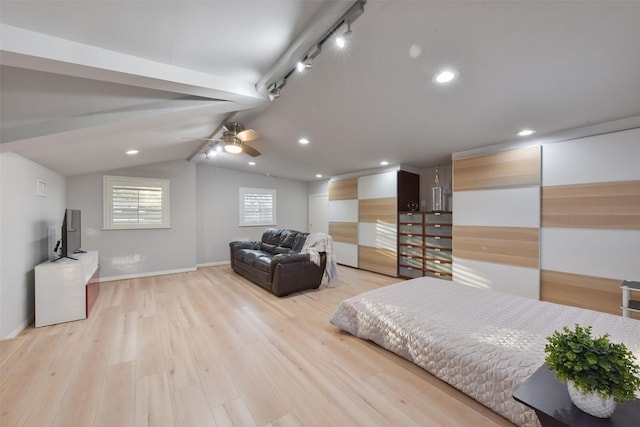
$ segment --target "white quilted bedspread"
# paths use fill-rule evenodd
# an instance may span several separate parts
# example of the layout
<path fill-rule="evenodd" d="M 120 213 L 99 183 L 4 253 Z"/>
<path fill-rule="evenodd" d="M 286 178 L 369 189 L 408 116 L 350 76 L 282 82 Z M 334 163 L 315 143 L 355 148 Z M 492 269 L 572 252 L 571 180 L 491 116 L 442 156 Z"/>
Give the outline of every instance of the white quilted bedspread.
<path fill-rule="evenodd" d="M 538 427 L 539 423 L 533 411 L 512 399 L 512 394 L 543 362 L 546 337 L 564 326 L 572 328 L 577 323 L 583 326 L 593 326 L 592 333 L 598 336 L 609 333 L 613 342 L 624 342 L 640 361 L 640 321 L 598 312 L 539 301 L 507 294 L 474 288 L 433 278 L 421 277 L 370 291 L 343 301 L 332 315 L 331 323 L 355 336 L 372 341 L 414 363 L 460 390 L 520 426 Z"/>

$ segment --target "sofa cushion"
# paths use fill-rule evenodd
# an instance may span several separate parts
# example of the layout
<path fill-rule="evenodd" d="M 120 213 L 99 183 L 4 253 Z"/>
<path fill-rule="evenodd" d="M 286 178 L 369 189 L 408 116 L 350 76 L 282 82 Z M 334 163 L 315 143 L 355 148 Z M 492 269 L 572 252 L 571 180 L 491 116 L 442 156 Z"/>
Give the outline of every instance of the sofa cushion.
<path fill-rule="evenodd" d="M 280 237 L 283 230 L 281 229 L 269 228 L 264 231 L 261 239 L 263 243 L 265 243 L 273 245 L 279 245 L 280 241 Z"/>
<path fill-rule="evenodd" d="M 253 265 L 258 257 L 265 255 L 264 251 L 259 250 L 249 249 L 241 249 L 236 252 L 235 257 L 247 264 Z"/>
<path fill-rule="evenodd" d="M 291 230 L 283 230 L 280 236 L 280 241 L 278 245 L 278 246 L 287 248 L 291 249 L 293 245 L 298 232 Z"/>
<path fill-rule="evenodd" d="M 295 238 L 294 243 L 292 246 L 292 250 L 296 252 L 300 252 L 302 249 L 306 240 L 308 233 L 298 233 Z"/>
<path fill-rule="evenodd" d="M 277 246 L 279 247 L 276 247 L 273 253 L 277 255 L 278 254 L 289 254 L 291 251 L 291 249 L 287 247 L 283 247 Z"/>
<path fill-rule="evenodd" d="M 272 244 L 266 243 L 261 243 L 260 246 L 260 250 L 261 250 L 268 253 L 274 254 L 278 253 L 276 251 L 277 246 Z"/>
<path fill-rule="evenodd" d="M 253 265 L 257 269 L 265 272 L 269 272 L 271 268 L 273 257 L 265 254 L 266 255 L 259 256 L 255 261 Z"/>

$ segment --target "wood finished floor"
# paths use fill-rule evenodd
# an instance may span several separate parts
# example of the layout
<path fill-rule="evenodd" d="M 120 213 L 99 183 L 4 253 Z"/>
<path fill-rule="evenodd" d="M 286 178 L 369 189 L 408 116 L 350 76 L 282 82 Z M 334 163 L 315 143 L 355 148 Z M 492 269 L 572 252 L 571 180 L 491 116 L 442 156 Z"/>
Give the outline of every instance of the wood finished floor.
<path fill-rule="evenodd" d="M 25 426 L 94 426 L 98 427 L 187 426 L 509 426 L 513 424 L 407 361 L 368 342 L 338 331 L 327 321 L 338 303 L 349 296 L 398 281 L 397 279 L 339 266 L 340 278 L 330 288 L 277 298 L 233 273 L 228 265 L 200 269 L 196 272 L 102 283 L 96 305 L 89 319 L 36 329 L 30 327 L 16 338 L 0 342 L 0 425 L 4 427 Z"/>

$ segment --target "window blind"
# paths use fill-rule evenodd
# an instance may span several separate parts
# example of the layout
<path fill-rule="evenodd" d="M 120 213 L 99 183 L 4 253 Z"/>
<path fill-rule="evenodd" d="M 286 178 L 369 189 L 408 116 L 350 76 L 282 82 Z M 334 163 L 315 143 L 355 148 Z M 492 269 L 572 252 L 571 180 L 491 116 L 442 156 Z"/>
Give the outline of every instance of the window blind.
<path fill-rule="evenodd" d="M 263 188 L 251 188 L 239 187 L 239 211 L 240 215 L 239 222 L 239 226 L 251 226 L 276 225 L 276 190 Z"/>
<path fill-rule="evenodd" d="M 244 195 L 244 223 L 254 225 L 267 224 L 271 224 L 273 220 L 273 196 L 270 194 L 263 194 L 249 193 Z"/>
<path fill-rule="evenodd" d="M 114 224 L 123 225 L 162 225 L 162 188 L 158 187 L 143 187 L 121 186 L 114 186 L 112 200 L 112 219 Z"/>
<path fill-rule="evenodd" d="M 113 176 L 103 176 L 103 219 L 104 229 L 170 228 L 170 200 L 169 196 L 170 186 L 169 180 L 163 179 Z"/>

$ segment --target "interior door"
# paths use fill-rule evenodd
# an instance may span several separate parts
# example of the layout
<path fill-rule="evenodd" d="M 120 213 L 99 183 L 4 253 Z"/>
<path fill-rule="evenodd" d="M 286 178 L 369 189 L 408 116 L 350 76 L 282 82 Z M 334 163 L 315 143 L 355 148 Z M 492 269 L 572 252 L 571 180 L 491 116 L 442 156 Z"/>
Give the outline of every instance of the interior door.
<path fill-rule="evenodd" d="M 311 195 L 309 198 L 309 224 L 308 228 L 310 233 L 317 232 L 328 233 L 328 195 Z"/>

